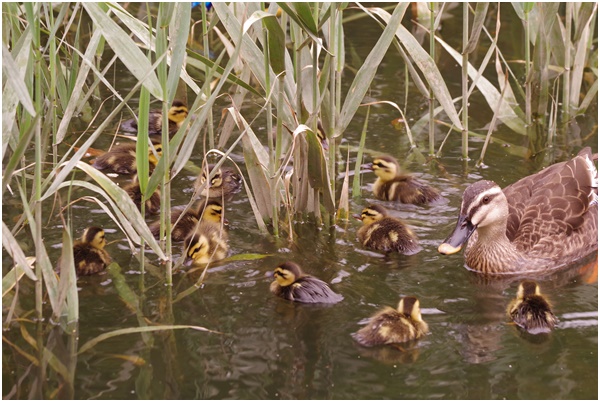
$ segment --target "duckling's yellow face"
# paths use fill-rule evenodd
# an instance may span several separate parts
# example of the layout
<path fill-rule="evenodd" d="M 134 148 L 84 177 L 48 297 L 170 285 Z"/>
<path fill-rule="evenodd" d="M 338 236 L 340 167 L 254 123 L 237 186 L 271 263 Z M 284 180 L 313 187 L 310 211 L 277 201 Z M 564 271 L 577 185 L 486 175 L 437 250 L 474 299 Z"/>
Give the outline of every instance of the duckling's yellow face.
<path fill-rule="evenodd" d="M 363 208 L 360 219 L 362 220 L 363 224 L 364 225 L 368 225 L 372 223 L 382 219 L 385 215 L 383 213 L 372 207 L 368 207 L 364 209 Z"/>
<path fill-rule="evenodd" d="M 180 123 L 184 121 L 188 114 L 188 108 L 180 102 L 175 101 L 171 107 L 168 112 L 168 119 L 177 123 Z"/>
<path fill-rule="evenodd" d="M 95 227 L 90 227 L 85 230 L 82 236 L 81 241 L 89 244 L 93 247 L 98 249 L 102 249 L 106 246 L 105 232 L 101 228 Z"/>
<path fill-rule="evenodd" d="M 415 297 L 409 296 L 410 297 L 405 297 L 400 300 L 398 307 L 398 311 L 406 316 L 411 318 L 415 321 L 422 321 L 420 310 L 420 306 L 419 301 Z"/>
<path fill-rule="evenodd" d="M 222 206 L 215 204 L 211 204 L 207 205 L 204 211 L 202 216 L 202 220 L 203 220 L 216 223 L 220 223 L 221 221 L 223 209 Z"/>
<path fill-rule="evenodd" d="M 541 295 L 540 287 L 536 282 L 532 281 L 524 281 L 519 284 L 517 294 L 517 298 L 521 300 L 529 296 Z"/>
<path fill-rule="evenodd" d="M 195 240 L 190 246 L 187 252 L 187 256 L 196 264 L 205 264 L 210 262 L 210 255 L 209 251 L 210 249 L 209 242 L 208 238 L 204 235 L 199 235 Z"/>
<path fill-rule="evenodd" d="M 222 170 L 218 169 L 215 173 L 214 177 L 210 180 L 210 187 L 220 187 L 223 183 L 223 179 Z M 207 170 L 209 171 L 203 170 L 201 178 L 201 182 L 202 184 L 206 182 L 207 177 L 212 169 L 210 168 Z"/>
<path fill-rule="evenodd" d="M 160 144 L 155 144 L 154 146 L 150 145 L 149 148 L 149 159 L 148 159 L 151 164 L 156 165 L 158 164 L 158 160 L 162 157 L 162 145 Z"/>
<path fill-rule="evenodd" d="M 372 163 L 371 168 L 378 177 L 384 181 L 388 181 L 394 179 L 399 173 L 399 167 L 397 163 L 393 158 L 389 157 L 381 157 L 379 158 L 375 158 Z"/>
<path fill-rule="evenodd" d="M 274 270 L 273 275 L 276 281 L 280 286 L 284 287 L 292 285 L 302 275 L 299 266 L 293 263 L 287 262 L 279 266 Z"/>

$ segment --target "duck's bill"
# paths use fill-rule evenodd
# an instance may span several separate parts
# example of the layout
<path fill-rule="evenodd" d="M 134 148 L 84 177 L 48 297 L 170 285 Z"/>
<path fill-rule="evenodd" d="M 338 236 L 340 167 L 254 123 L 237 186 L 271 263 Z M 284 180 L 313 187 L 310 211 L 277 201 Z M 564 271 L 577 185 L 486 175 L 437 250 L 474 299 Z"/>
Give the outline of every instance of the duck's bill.
<path fill-rule="evenodd" d="M 462 247 L 473 233 L 475 230 L 477 228 L 468 221 L 467 221 L 465 216 L 459 216 L 456 226 L 454 230 L 438 248 L 438 252 L 442 254 L 447 255 L 456 253 L 461 250 Z"/>

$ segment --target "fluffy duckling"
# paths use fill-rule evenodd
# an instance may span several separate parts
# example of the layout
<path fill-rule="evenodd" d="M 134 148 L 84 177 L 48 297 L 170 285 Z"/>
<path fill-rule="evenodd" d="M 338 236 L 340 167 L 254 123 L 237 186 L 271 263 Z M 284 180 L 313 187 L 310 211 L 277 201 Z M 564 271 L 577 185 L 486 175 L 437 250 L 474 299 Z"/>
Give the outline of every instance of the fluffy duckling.
<path fill-rule="evenodd" d="M 212 222 L 202 222 L 195 232 L 185 240 L 183 250 L 187 257 L 189 263 L 197 265 L 201 264 L 205 264 L 226 258 L 229 247 L 227 243 L 228 237 L 227 232 L 218 225 Z"/>
<path fill-rule="evenodd" d="M 169 132 L 170 136 L 176 133 L 184 121 L 188 114 L 188 108 L 182 101 L 174 100 L 172 105 L 168 111 L 168 115 L 167 115 L 169 127 Z M 162 125 L 163 121 L 162 116 L 162 110 L 158 109 L 149 111 L 149 126 L 148 131 L 149 135 L 153 136 L 162 135 Z M 138 123 L 136 118 L 125 121 L 121 123 L 120 130 L 125 132 L 138 134 Z"/>
<path fill-rule="evenodd" d="M 517 293 L 517 297 L 511 301 L 507 309 L 507 313 L 515 324 L 532 334 L 549 333 L 556 325 L 557 319 L 551 310 L 551 306 L 543 294 L 541 294 L 539 285 L 533 281 L 526 280 L 520 283 Z"/>
<path fill-rule="evenodd" d="M 133 174 L 137 173 L 136 156 L 136 143 L 125 143 L 114 146 L 109 152 L 97 157 L 92 166 L 99 170 L 111 170 L 117 173 L 124 174 Z M 149 160 L 150 170 L 153 170 L 158 163 L 158 159 L 162 156 L 162 144 L 154 144 L 153 146 L 149 144 Z M 155 153 L 153 150 L 154 146 Z"/>
<path fill-rule="evenodd" d="M 386 209 L 377 205 L 370 205 L 362 210 L 361 216 L 354 216 L 358 219 L 362 220 L 363 226 L 357 230 L 357 236 L 359 240 L 365 247 L 379 251 L 389 252 L 394 251 L 407 255 L 411 255 L 416 253 L 421 250 L 415 233 L 410 229 L 399 219 L 389 216 Z"/>
<path fill-rule="evenodd" d="M 132 182 L 123 187 L 123 190 L 126 191 L 129 196 L 140 211 L 141 211 L 142 194 L 140 187 L 139 182 L 136 175 L 132 180 Z M 155 214 L 159 213 L 160 209 L 161 200 L 160 199 L 160 191 L 158 188 L 147 201 L 146 199 L 145 206 L 145 212 L 151 214 Z"/>
<path fill-rule="evenodd" d="M 73 250 L 74 264 L 77 276 L 92 275 L 103 271 L 111 261 L 111 257 L 104 248 L 106 244 L 104 229 L 97 227 L 88 227 L 84 232 L 80 240 L 75 241 L 73 245 Z M 56 269 L 60 273 L 61 265 L 60 260 Z"/>
<path fill-rule="evenodd" d="M 171 237 L 174 242 L 183 241 L 191 235 L 195 230 L 199 221 L 212 223 L 220 227 L 222 219 L 223 209 L 221 205 L 218 201 L 213 200 L 203 201 L 198 206 L 192 207 L 185 211 L 185 206 L 178 206 L 171 209 Z M 158 239 L 160 230 L 160 220 L 150 224 L 149 227 L 152 234 Z"/>
<path fill-rule="evenodd" d="M 376 197 L 383 200 L 394 201 L 410 204 L 426 204 L 439 199 L 440 195 L 437 190 L 423 183 L 409 174 L 402 174 L 400 166 L 397 160 L 390 156 L 381 156 L 374 159 L 370 167 L 378 177 L 376 181 L 373 185 L 373 192 Z"/>
<path fill-rule="evenodd" d="M 429 330 L 426 322 L 422 320 L 418 298 L 409 296 L 401 299 L 396 310 L 390 307 L 385 307 L 370 318 L 368 324 L 352 335 L 355 340 L 363 346 L 370 347 L 378 345 L 402 343 L 419 338 L 426 334 Z"/>
<path fill-rule="evenodd" d="M 273 275 L 275 279 L 270 286 L 270 291 L 278 296 L 288 300 L 304 303 L 336 303 L 342 300 L 343 296 L 335 293 L 330 289 L 327 283 L 315 277 L 304 274 L 300 266 L 292 262 L 284 262 L 275 269 Z"/>
<path fill-rule="evenodd" d="M 233 168 L 227 167 L 220 167 L 208 184 L 199 195 L 208 198 L 220 198 L 229 199 L 241 190 L 242 178 Z M 208 176 L 214 165 L 209 165 L 208 170 L 203 169 L 201 174 L 199 175 L 194 184 L 195 191 L 198 191 L 201 186 L 205 183 Z"/>

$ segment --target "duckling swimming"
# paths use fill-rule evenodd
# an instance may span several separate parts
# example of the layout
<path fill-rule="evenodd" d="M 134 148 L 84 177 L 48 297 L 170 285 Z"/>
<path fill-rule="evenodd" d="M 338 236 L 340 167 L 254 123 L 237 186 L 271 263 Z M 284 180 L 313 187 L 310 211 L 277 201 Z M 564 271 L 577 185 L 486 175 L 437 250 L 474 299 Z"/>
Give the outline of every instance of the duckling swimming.
<path fill-rule="evenodd" d="M 92 275 L 103 271 L 111 261 L 111 257 L 104 248 L 106 244 L 104 229 L 97 227 L 88 227 L 84 232 L 80 240 L 75 241 L 73 245 L 73 253 L 75 269 L 77 276 Z M 62 265 L 60 259 L 56 268 L 59 273 Z"/>
<path fill-rule="evenodd" d="M 208 184 L 199 195 L 208 198 L 220 198 L 229 199 L 241 190 L 242 178 L 233 168 L 227 167 L 220 167 Z M 209 165 L 208 170 L 203 169 L 201 174 L 199 175 L 194 184 L 195 191 L 197 192 L 202 185 L 206 182 L 207 177 L 215 165 Z"/>
<path fill-rule="evenodd" d="M 551 306 L 545 296 L 541 294 L 539 285 L 533 281 L 527 280 L 520 283 L 517 293 L 517 297 L 511 301 L 507 309 L 507 313 L 515 324 L 532 334 L 549 333 L 555 326 L 558 320 L 551 310 Z"/>
<path fill-rule="evenodd" d="M 136 175 L 132 180 L 132 182 L 123 187 L 123 190 L 126 191 L 129 196 L 140 211 L 141 211 L 142 194 L 140 187 L 139 182 Z M 159 213 L 160 209 L 161 200 L 160 199 L 160 189 L 157 189 L 150 198 L 146 200 L 145 205 L 145 212 L 151 214 L 155 214 Z"/>
<path fill-rule="evenodd" d="M 186 206 L 178 206 L 171 209 L 171 237 L 173 241 L 183 241 L 191 235 L 195 230 L 199 221 L 212 223 L 220 227 L 222 217 L 223 209 L 220 203 L 214 200 L 202 200 L 197 206 L 193 206 L 184 212 Z M 160 231 L 160 221 L 156 221 L 149 225 L 150 231 L 157 239 Z"/>
<path fill-rule="evenodd" d="M 355 340 L 363 346 L 370 347 L 378 345 L 402 343 L 419 338 L 426 334 L 429 330 L 426 322 L 422 320 L 419 305 L 419 300 L 415 297 L 409 296 L 401 299 L 396 310 L 390 307 L 385 307 L 370 318 L 368 324 L 352 335 Z"/>
<path fill-rule="evenodd" d="M 228 237 L 227 232 L 218 225 L 212 222 L 205 222 L 203 221 L 192 235 L 185 239 L 183 250 L 187 257 L 188 261 L 192 264 L 205 264 L 226 258 L 229 247 L 227 243 Z"/>
<path fill-rule="evenodd" d="M 373 185 L 373 192 L 376 197 L 383 200 L 393 201 L 397 201 L 408 204 L 426 204 L 437 200 L 441 197 L 438 191 L 415 178 L 409 174 L 402 174 L 400 166 L 397 160 L 390 156 L 381 156 L 375 158 L 370 166 L 378 178 Z"/>
<path fill-rule="evenodd" d="M 110 170 L 122 174 L 133 174 L 137 173 L 136 156 L 136 143 L 124 143 L 115 146 L 108 152 L 98 157 L 95 161 L 92 166 L 99 170 Z M 162 144 L 155 144 L 153 146 L 149 144 L 149 157 L 148 159 L 151 172 L 158 163 L 158 159 L 162 156 Z"/>
<path fill-rule="evenodd" d="M 389 216 L 386 209 L 377 205 L 371 205 L 363 209 L 360 217 L 355 217 L 363 221 L 363 226 L 357 230 L 357 237 L 363 246 L 379 251 L 389 252 L 394 251 L 407 255 L 411 255 L 416 253 L 421 250 L 418 240 L 414 232 L 405 225 L 401 220 Z"/>
<path fill-rule="evenodd" d="M 182 101 L 174 100 L 172 105 L 168 111 L 169 136 L 171 136 L 175 134 L 181 126 L 188 114 L 188 108 Z M 151 136 L 158 136 L 162 134 L 162 125 L 163 119 L 162 110 L 157 109 L 149 111 L 149 123 L 148 134 Z M 120 130 L 125 132 L 138 134 L 138 123 L 136 118 L 125 121 L 121 123 Z"/>
<path fill-rule="evenodd" d="M 278 296 L 288 300 L 304 303 L 336 303 L 342 300 L 343 296 L 335 293 L 331 290 L 327 283 L 315 277 L 304 274 L 300 266 L 292 262 L 284 262 L 275 269 L 273 275 L 275 279 L 270 286 L 270 291 Z"/>

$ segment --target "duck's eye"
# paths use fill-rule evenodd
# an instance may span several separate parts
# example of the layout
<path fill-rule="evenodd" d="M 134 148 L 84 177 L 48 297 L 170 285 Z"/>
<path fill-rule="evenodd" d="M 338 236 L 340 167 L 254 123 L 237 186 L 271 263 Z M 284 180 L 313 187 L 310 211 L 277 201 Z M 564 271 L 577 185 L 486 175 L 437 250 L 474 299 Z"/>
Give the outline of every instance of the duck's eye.
<path fill-rule="evenodd" d="M 483 201 L 484 204 L 488 204 L 490 200 L 490 197 L 489 196 L 485 196 L 482 201 Z"/>

